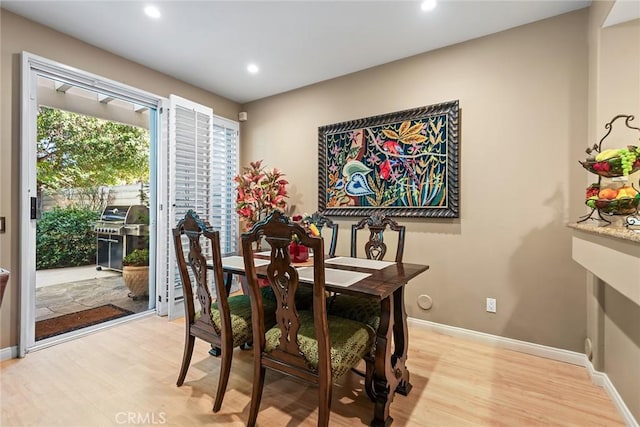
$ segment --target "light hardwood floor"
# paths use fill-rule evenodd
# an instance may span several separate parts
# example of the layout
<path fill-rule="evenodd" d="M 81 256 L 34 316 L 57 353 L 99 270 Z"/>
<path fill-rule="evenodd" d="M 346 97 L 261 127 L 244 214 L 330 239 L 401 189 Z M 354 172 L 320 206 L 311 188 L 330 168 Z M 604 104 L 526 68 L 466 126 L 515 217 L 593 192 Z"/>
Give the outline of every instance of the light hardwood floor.
<path fill-rule="evenodd" d="M 218 376 L 219 360 L 208 355 L 208 345 L 198 340 L 184 386 L 175 386 L 183 351 L 184 326 L 179 322 L 169 322 L 164 318 L 150 316 L 27 355 L 25 359 L 15 359 L 3 362 L 0 371 L 1 426 L 83 426 L 152 425 L 190 426 L 202 425 L 243 426 L 247 418 L 251 394 L 252 356 L 250 351 L 235 350 L 229 385 L 221 411 L 215 415 L 211 410 Z M 604 390 L 592 384 L 584 368 L 410 327 L 409 367 L 414 388 L 408 397 L 397 395 L 391 407 L 393 426 L 536 425 L 614 426 L 624 424 Z M 315 426 L 317 421 L 316 388 L 268 371 L 258 422 L 259 426 Z M 369 424 L 373 406 L 363 391 L 361 378 L 349 372 L 333 389 L 331 426 L 347 426 Z"/>

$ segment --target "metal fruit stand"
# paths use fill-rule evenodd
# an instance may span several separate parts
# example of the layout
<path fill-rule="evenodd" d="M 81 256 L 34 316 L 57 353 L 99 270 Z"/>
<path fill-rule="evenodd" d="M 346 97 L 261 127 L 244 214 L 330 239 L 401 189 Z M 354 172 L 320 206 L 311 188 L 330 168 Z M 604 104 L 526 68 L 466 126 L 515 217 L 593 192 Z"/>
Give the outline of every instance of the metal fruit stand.
<path fill-rule="evenodd" d="M 628 182 L 629 176 L 640 170 L 640 149 L 634 145 L 630 145 L 625 149 L 618 149 L 602 150 L 603 143 L 613 130 L 613 124 L 620 119 L 624 119 L 624 124 L 629 130 L 640 132 L 640 128 L 632 126 L 630 122 L 634 119 L 634 115 L 618 115 L 605 125 L 606 133 L 599 142 L 586 150 L 588 157 L 586 161 L 578 161 L 584 168 L 598 176 L 598 181 L 587 188 L 587 195 L 585 204 L 591 208 L 591 212 L 579 219 L 578 223 L 591 219 L 598 219 L 604 221 L 608 226 L 612 222 L 603 216 L 628 215 L 626 225 L 640 224 L 640 220 L 637 216 L 640 199 L 640 181 L 637 185 L 624 186 L 620 189 L 614 190 L 610 184 L 617 182 Z M 600 197 L 608 191 L 610 195 L 616 193 L 616 198 L 606 198 Z M 610 180 L 607 187 L 603 188 L 603 178 Z M 622 189 L 625 189 L 623 194 L 619 194 Z M 627 194 L 631 192 L 636 194 Z"/>

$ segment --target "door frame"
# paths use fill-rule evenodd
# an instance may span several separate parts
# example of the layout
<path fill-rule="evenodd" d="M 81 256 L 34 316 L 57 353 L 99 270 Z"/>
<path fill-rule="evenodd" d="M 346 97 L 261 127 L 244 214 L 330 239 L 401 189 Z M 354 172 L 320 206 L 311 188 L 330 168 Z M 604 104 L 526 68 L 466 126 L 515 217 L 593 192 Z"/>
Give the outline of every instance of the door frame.
<path fill-rule="evenodd" d="M 155 144 L 152 140 L 150 156 L 150 265 L 156 266 L 150 270 L 150 282 L 156 284 L 155 288 L 150 289 L 150 301 L 156 301 L 156 312 L 161 314 L 162 308 L 157 300 L 157 295 L 164 295 L 164 287 L 155 279 L 160 265 L 165 265 L 167 254 L 157 250 L 158 222 L 163 206 L 159 201 L 164 199 L 163 192 L 167 189 L 160 184 L 163 180 L 159 178 L 158 161 L 163 155 L 161 132 L 163 121 L 161 115 L 161 108 L 166 98 L 69 66 L 23 51 L 21 55 L 21 89 L 20 184 L 20 266 L 18 278 L 20 293 L 20 312 L 18 356 L 23 357 L 28 351 L 51 345 L 51 342 L 35 345 L 35 325 L 36 221 L 31 219 L 31 197 L 36 197 L 36 151 L 37 127 L 36 120 L 38 108 L 37 89 L 37 75 L 116 97 L 140 105 L 148 107 L 156 111 L 149 120 L 150 134 L 155 136 Z"/>

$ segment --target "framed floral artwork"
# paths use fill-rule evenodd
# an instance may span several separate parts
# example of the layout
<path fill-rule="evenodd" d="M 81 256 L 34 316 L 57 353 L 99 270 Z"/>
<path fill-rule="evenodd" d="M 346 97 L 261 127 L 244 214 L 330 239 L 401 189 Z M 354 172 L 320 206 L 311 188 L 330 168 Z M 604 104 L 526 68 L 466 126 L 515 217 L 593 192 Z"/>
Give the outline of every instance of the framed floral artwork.
<path fill-rule="evenodd" d="M 374 211 L 381 211 L 388 216 L 455 218 L 459 217 L 459 107 L 458 100 L 319 127 L 318 131 L 319 167 L 319 210 L 328 216 L 368 216 Z"/>

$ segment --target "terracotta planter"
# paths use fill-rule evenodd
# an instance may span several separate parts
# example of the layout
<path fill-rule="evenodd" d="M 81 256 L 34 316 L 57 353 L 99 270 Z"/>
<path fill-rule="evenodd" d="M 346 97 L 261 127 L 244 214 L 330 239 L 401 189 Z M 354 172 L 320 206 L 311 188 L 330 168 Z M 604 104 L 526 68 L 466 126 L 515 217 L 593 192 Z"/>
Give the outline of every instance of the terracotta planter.
<path fill-rule="evenodd" d="M 130 291 L 129 296 L 135 298 L 144 296 L 148 296 L 149 280 L 149 266 L 123 266 L 123 279 L 125 284 Z"/>
<path fill-rule="evenodd" d="M 0 304 L 1 306 L 7 283 L 9 278 L 10 272 L 1 268 L 0 269 Z"/>

